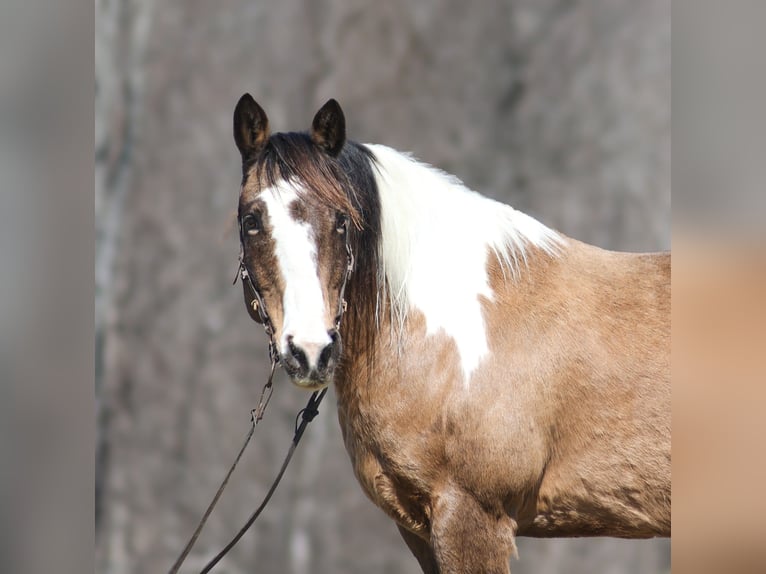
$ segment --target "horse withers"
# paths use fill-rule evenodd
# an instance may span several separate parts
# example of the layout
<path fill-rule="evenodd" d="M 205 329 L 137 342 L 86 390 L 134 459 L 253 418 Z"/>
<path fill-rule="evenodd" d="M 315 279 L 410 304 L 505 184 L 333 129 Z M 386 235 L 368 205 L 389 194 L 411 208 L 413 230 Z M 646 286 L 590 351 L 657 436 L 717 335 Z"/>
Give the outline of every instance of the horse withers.
<path fill-rule="evenodd" d="M 271 134 L 264 110 L 246 93 L 234 111 L 234 137 L 242 158 L 243 175 L 238 212 L 243 261 L 260 300 L 245 286 L 245 299 L 253 319 L 262 320 L 257 304 L 267 312 L 280 360 L 296 386 L 315 390 L 334 383 L 341 431 L 357 478 L 367 496 L 393 520 L 425 572 L 508 572 L 516 536 L 551 537 L 600 536 L 639 538 L 671 535 L 670 427 L 670 254 L 615 253 L 578 242 L 507 206 L 469 190 L 458 179 L 387 147 L 347 141 L 344 114 L 333 99 L 318 111 L 308 132 Z"/>

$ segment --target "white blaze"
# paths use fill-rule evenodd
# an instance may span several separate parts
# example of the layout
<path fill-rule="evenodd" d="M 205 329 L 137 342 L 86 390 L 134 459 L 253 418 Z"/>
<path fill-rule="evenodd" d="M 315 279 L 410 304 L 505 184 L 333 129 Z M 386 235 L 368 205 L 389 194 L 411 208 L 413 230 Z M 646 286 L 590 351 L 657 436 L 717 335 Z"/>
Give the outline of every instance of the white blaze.
<path fill-rule="evenodd" d="M 283 299 L 284 322 L 281 336 L 279 341 L 280 351 L 284 353 L 287 347 L 287 336 L 293 336 L 294 344 L 306 352 L 310 367 L 315 366 L 320 351 L 331 342 L 325 323 L 325 303 L 318 273 L 316 247 L 311 227 L 308 223 L 296 221 L 290 213 L 290 204 L 299 198 L 294 186 L 286 182 L 280 182 L 277 186 L 264 190 L 261 196 L 266 205 L 274 242 L 276 259 L 285 284 Z"/>

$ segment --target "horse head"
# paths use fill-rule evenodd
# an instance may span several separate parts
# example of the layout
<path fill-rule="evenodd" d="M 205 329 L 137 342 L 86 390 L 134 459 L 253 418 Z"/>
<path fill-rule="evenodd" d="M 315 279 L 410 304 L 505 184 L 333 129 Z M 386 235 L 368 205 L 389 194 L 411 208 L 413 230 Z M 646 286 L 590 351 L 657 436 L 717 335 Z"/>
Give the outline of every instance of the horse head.
<path fill-rule="evenodd" d="M 315 390 L 330 384 L 341 355 L 340 323 L 345 307 L 344 292 L 353 264 L 350 234 L 358 224 L 359 214 L 349 200 L 351 184 L 337 159 L 345 143 L 345 118 L 336 100 L 329 100 L 317 113 L 308 133 L 270 133 L 267 115 L 249 94 L 244 94 L 234 110 L 234 139 L 242 157 L 243 175 L 238 210 L 245 300 L 251 317 L 258 322 L 266 322 L 280 360 L 293 382 L 300 387 Z"/>

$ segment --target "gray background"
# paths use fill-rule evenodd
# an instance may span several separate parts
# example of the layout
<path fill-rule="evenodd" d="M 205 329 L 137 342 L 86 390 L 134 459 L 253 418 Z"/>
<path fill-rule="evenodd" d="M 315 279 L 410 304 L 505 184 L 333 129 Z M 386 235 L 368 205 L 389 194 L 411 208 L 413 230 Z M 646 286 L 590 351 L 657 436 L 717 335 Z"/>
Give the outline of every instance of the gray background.
<path fill-rule="evenodd" d="M 457 175 L 472 188 L 508 202 L 573 237 L 608 248 L 645 251 L 670 248 L 670 2 L 659 0 L 613 0 L 569 2 L 538 0 L 469 2 L 454 0 L 393 1 L 287 0 L 268 2 L 184 0 L 96 1 L 96 390 L 98 403 L 96 572 L 166 572 L 193 529 L 245 435 L 267 368 L 264 335 L 244 311 L 239 288 L 230 287 L 236 269 L 237 239 L 232 226 L 240 175 L 239 157 L 231 137 L 231 114 L 239 95 L 249 90 L 265 109 L 275 130 L 306 129 L 316 109 L 330 96 L 342 102 L 350 138 L 391 145 Z M 217 569 L 221 572 L 419 572 L 392 523 L 361 494 L 343 448 L 331 392 L 272 502 L 259 523 Z M 280 376 L 268 415 L 186 565 L 197 570 L 234 534 L 261 498 L 289 444 L 293 417 L 307 397 Z M 670 568 L 669 541 L 565 540 L 521 540 L 512 572 L 624 573 L 667 572 Z"/>

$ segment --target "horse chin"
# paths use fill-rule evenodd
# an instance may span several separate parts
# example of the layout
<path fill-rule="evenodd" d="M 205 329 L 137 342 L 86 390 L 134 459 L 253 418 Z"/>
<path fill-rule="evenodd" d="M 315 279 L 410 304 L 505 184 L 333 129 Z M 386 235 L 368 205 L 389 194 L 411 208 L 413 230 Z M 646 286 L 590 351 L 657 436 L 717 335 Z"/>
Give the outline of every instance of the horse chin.
<path fill-rule="evenodd" d="M 313 391 L 321 390 L 332 383 L 332 376 L 323 379 L 309 378 L 305 378 L 291 377 L 291 382 L 298 387 L 306 390 Z"/>

